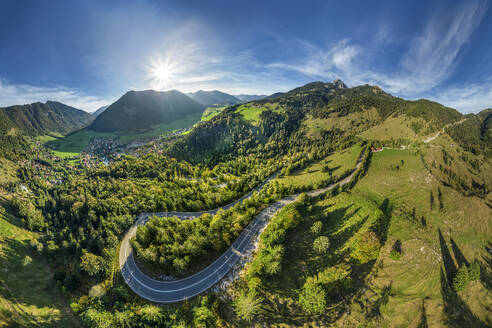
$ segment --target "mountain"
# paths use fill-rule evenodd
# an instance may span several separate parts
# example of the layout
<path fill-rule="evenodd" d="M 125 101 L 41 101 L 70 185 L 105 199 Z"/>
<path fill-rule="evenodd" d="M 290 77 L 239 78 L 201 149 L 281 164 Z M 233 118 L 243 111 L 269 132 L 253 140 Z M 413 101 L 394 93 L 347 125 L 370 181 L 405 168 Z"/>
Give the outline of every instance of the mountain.
<path fill-rule="evenodd" d="M 330 140 L 349 138 L 356 136 L 369 140 L 407 145 L 413 142 L 422 141 L 427 137 L 462 119 L 463 115 L 455 110 L 427 100 L 408 101 L 391 95 L 376 86 L 365 85 L 349 88 L 340 79 L 330 83 L 322 82 L 312 82 L 284 93 L 279 93 L 263 99 L 229 107 L 209 121 L 199 125 L 178 145 L 176 155 L 193 161 L 200 158 L 199 154 L 209 159 L 217 160 L 218 154 L 239 153 L 248 152 L 250 147 L 260 144 L 265 146 L 274 139 L 276 146 L 286 151 L 293 145 L 299 146 L 300 139 L 306 146 L 311 143 L 326 142 Z M 183 149 L 188 149 L 188 154 L 184 155 Z"/>
<path fill-rule="evenodd" d="M 78 129 L 90 123 L 93 117 L 86 112 L 58 102 L 49 101 L 45 103 L 36 102 L 36 103 L 25 105 L 17 105 L 4 108 L 0 108 L 0 135 L 22 135 L 35 136 L 56 133 L 65 134 Z"/>
<path fill-rule="evenodd" d="M 238 94 L 240 95 L 235 95 L 233 96 L 237 98 L 242 102 L 248 102 L 262 99 L 268 96 L 266 95 L 254 95 L 242 94 Z"/>
<path fill-rule="evenodd" d="M 92 113 L 90 114 L 94 117 L 97 117 L 98 116 L 103 112 L 110 106 L 108 105 L 104 106 L 103 106 L 99 108 L 95 111 Z"/>
<path fill-rule="evenodd" d="M 241 103 L 242 101 L 234 96 L 217 90 L 207 91 L 200 90 L 193 93 L 187 93 L 188 96 L 198 102 L 206 106 L 214 105 L 218 104 L 223 105 L 231 105 Z"/>
<path fill-rule="evenodd" d="M 206 107 L 182 93 L 176 90 L 162 92 L 150 90 L 144 91 L 129 91 L 114 103 L 109 106 L 104 112 L 100 114 L 87 129 L 99 132 L 134 132 L 143 131 L 159 124 L 170 123 L 187 116 L 194 115 L 200 115 Z"/>

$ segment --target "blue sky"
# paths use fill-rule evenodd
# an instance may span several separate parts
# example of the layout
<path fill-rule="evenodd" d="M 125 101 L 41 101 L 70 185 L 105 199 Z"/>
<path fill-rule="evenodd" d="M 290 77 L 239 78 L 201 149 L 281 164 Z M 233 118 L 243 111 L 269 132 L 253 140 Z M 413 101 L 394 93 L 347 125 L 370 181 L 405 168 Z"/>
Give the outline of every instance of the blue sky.
<path fill-rule="evenodd" d="M 410 99 L 429 98 L 464 112 L 475 112 L 492 106 L 492 13 L 488 0 L 442 1 L 209 1 L 70 1 L 1 0 L 0 5 L 0 105 L 23 104 L 38 101 L 57 100 L 85 110 L 92 111 L 115 100 L 128 90 L 159 89 L 177 89 L 185 92 L 217 89 L 231 93 L 267 94 L 288 90 L 311 81 L 341 79 L 350 86 L 368 83 L 379 85 L 390 93 Z"/>

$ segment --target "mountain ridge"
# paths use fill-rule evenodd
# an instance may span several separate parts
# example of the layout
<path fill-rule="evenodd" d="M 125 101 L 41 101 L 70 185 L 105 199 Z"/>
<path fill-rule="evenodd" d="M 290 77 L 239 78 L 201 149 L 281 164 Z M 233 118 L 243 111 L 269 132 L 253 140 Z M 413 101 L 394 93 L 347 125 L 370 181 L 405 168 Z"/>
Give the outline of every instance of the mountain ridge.
<path fill-rule="evenodd" d="M 44 103 L 36 102 L 31 104 L 10 106 L 8 107 L 0 108 L 0 134 L 4 135 L 9 134 L 20 134 L 32 136 L 57 133 L 62 134 L 66 134 L 83 127 L 92 121 L 92 116 L 88 113 L 84 111 L 64 104 L 56 101 L 48 101 Z"/>
<path fill-rule="evenodd" d="M 231 105 L 236 104 L 241 102 L 241 100 L 234 96 L 218 90 L 204 91 L 206 90 L 199 90 L 195 92 L 186 93 L 187 96 L 200 103 L 206 106 L 215 105 Z"/>
<path fill-rule="evenodd" d="M 118 131 L 133 132 L 148 129 L 152 126 L 164 123 L 169 123 L 185 116 L 201 114 L 206 107 L 177 90 L 165 91 L 145 90 L 143 91 L 129 91 L 112 104 L 94 120 L 88 129 L 99 132 L 114 132 Z"/>

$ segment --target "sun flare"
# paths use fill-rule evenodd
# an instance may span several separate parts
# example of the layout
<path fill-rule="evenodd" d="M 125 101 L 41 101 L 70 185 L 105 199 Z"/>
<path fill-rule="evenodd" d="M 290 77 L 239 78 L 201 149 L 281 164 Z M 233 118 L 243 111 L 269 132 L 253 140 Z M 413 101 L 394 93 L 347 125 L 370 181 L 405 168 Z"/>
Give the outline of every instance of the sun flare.
<path fill-rule="evenodd" d="M 161 59 L 159 59 L 152 62 L 149 67 L 150 78 L 152 87 L 156 89 L 162 89 L 170 87 L 172 85 L 173 77 L 173 71 L 172 66 L 167 63 Z"/>

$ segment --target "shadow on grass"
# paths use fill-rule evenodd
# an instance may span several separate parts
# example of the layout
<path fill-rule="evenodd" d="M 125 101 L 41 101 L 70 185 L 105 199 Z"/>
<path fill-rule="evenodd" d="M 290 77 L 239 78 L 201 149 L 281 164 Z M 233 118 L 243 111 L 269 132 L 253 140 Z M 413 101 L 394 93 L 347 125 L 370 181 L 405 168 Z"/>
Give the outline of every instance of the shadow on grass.
<path fill-rule="evenodd" d="M 485 249 L 487 253 L 486 252 L 487 255 L 482 256 L 482 261 L 480 264 L 480 279 L 483 284 L 488 291 L 492 291 L 492 242 L 489 242 Z"/>
<path fill-rule="evenodd" d="M 361 307 L 365 308 L 365 318 L 368 319 L 380 318 L 381 316 L 381 307 L 387 304 L 389 300 L 391 294 L 392 286 L 392 282 L 388 285 L 383 287 L 380 295 L 375 302 L 373 302 L 369 307 L 366 305 Z"/>
<path fill-rule="evenodd" d="M 16 226 L 16 227 L 25 229 L 25 227 L 20 220 L 20 219 L 12 214 L 16 212 L 9 200 L 0 195 L 0 206 L 4 208 L 6 211 L 4 215 L 3 216 L 4 219 L 11 224 Z"/>
<path fill-rule="evenodd" d="M 350 238 L 354 236 L 356 232 L 360 230 L 369 217 L 368 215 L 363 218 L 357 222 L 347 227 L 341 231 L 337 233 L 332 235 L 331 242 L 334 248 L 338 248 L 346 243 Z M 359 208 L 354 211 L 354 214 L 360 210 L 360 208 Z"/>
<path fill-rule="evenodd" d="M 30 248 L 27 242 L 11 238 L 0 239 L 2 250 L 0 254 L 0 269 L 2 273 L 0 276 L 0 295 L 12 304 L 12 310 L 6 309 L 11 312 L 9 316 L 15 321 L 7 327 L 28 326 L 32 327 L 43 326 L 45 324 L 37 324 L 40 318 L 54 324 L 61 318 L 51 317 L 45 310 L 55 305 L 52 303 L 57 296 L 54 290 L 54 283 L 51 277 L 51 273 L 45 269 L 38 256 Z M 30 310 L 39 311 L 38 316 L 23 310 L 28 307 Z"/>
<path fill-rule="evenodd" d="M 462 328 L 463 327 L 487 327 L 487 325 L 478 318 L 456 292 L 447 278 L 442 268 L 440 272 L 441 288 L 441 293 L 444 307 L 443 312 L 445 316 L 445 322 L 450 327 Z"/>
<path fill-rule="evenodd" d="M 426 314 L 425 303 L 425 299 L 423 299 L 422 302 L 421 313 L 421 317 L 419 325 L 418 324 L 417 328 L 428 328 L 427 318 Z"/>
<path fill-rule="evenodd" d="M 440 243 L 443 266 L 440 271 L 441 292 L 444 308 L 443 312 L 444 312 L 446 324 L 450 327 L 486 327 L 486 324 L 479 319 L 471 310 L 455 290 L 452 283 L 453 279 L 456 275 L 457 269 L 449 251 L 449 249 L 440 229 L 438 229 L 439 243 Z M 453 252 L 458 263 L 468 263 L 452 238 L 451 241 Z"/>
<path fill-rule="evenodd" d="M 391 219 L 391 217 L 393 209 L 392 205 L 390 203 L 388 198 L 385 198 L 381 204 L 380 203 L 379 209 L 383 212 L 383 216 L 380 218 L 378 222 L 375 222 L 375 226 L 373 228 L 376 232 L 383 246 L 386 242 L 387 238 L 387 234 L 389 227 Z"/>
<path fill-rule="evenodd" d="M 343 166 L 339 165 L 337 166 L 336 166 L 332 168 L 331 167 L 327 169 L 329 170 L 326 171 L 326 173 L 331 174 Z"/>
<path fill-rule="evenodd" d="M 438 232 L 439 240 L 442 258 L 443 263 L 446 277 L 448 281 L 452 281 L 455 275 L 456 275 L 457 269 L 446 242 L 444 238 L 440 229 L 439 227 Z"/>
<path fill-rule="evenodd" d="M 456 243 L 453 239 L 454 238 L 450 238 L 450 241 L 454 256 L 458 265 L 458 268 L 464 265 L 469 266 L 469 262 L 467 261 L 465 257 L 461 251 L 458 247 Z"/>
<path fill-rule="evenodd" d="M 307 277 L 313 276 L 322 268 L 330 267 L 344 263 L 349 263 L 350 249 L 340 252 L 341 248 L 362 228 L 370 216 L 359 217 L 356 222 L 348 222 L 353 216 L 358 214 L 361 208 L 354 208 L 353 204 L 333 210 L 326 215 L 323 221 L 323 235 L 330 235 L 330 255 L 322 258 L 312 256 L 312 243 L 314 239 L 309 230 L 312 223 L 320 217 L 315 215 L 308 219 L 286 237 L 285 246 L 285 259 L 282 270 L 279 274 L 268 281 L 265 287 L 266 295 L 277 295 L 283 297 L 287 297 L 290 301 L 281 303 L 275 298 L 265 297 L 265 323 L 272 325 L 288 324 L 295 326 L 301 326 L 316 319 L 323 325 L 332 323 L 351 310 L 349 306 L 351 299 L 359 300 L 368 288 L 367 276 L 373 271 L 376 260 L 361 264 L 352 263 L 351 273 L 350 275 L 354 282 L 350 289 L 336 292 L 326 298 L 327 303 L 324 313 L 314 317 L 303 312 L 297 303 L 299 291 L 302 287 Z M 366 316 L 371 318 L 381 316 L 381 308 L 388 302 L 391 295 L 391 284 L 378 291 L 378 298 L 369 304 L 362 305 L 365 309 Z M 391 206 L 386 198 L 380 207 L 384 215 L 376 221 L 371 228 L 377 231 L 381 241 L 386 241 L 388 228 L 391 217 Z M 313 212 L 319 214 L 327 210 L 325 206 L 314 207 Z"/>

